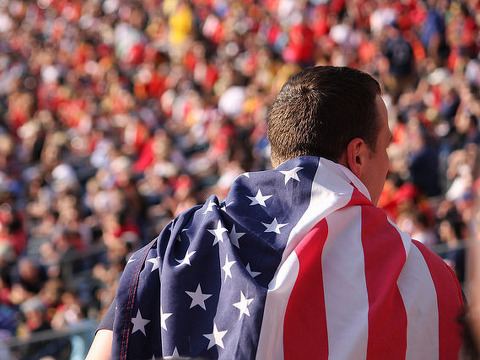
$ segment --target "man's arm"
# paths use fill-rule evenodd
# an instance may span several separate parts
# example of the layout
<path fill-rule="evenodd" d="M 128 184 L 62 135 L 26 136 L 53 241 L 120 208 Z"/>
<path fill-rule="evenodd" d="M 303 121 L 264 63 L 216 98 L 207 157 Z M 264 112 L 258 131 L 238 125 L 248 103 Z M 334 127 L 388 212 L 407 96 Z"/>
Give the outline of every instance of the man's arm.
<path fill-rule="evenodd" d="M 98 330 L 85 360 L 109 360 L 111 357 L 111 349 L 113 337 L 113 330 L 102 329 Z"/>
<path fill-rule="evenodd" d="M 115 298 L 101 321 L 98 328 L 94 339 L 91 346 L 88 354 L 85 360 L 94 360 L 98 359 L 102 360 L 111 359 L 111 350 L 113 338 L 113 325 L 115 317 L 115 313 L 116 303 Z"/>

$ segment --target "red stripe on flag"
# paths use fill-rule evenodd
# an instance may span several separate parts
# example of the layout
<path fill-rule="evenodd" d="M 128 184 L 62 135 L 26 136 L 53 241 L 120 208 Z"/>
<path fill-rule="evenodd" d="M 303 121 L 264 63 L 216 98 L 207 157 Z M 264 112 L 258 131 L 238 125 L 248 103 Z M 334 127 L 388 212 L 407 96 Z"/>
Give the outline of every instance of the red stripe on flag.
<path fill-rule="evenodd" d="M 364 249 L 365 263 L 365 274 L 369 305 L 367 359 L 387 359 L 391 360 L 400 359 L 405 359 L 407 343 L 407 317 L 401 294 L 396 284 L 406 259 L 403 242 L 398 232 L 388 221 L 384 211 L 373 206 L 362 206 L 362 244 Z"/>
<path fill-rule="evenodd" d="M 323 219 L 309 232 L 295 249 L 299 262 L 299 272 L 286 309 L 284 327 L 284 359 L 328 359 L 328 341 L 326 320 L 321 258 L 328 231 L 327 221 Z"/>
<path fill-rule="evenodd" d="M 353 186 L 353 192 L 351 196 L 350 200 L 346 207 L 350 206 L 361 205 L 373 205 L 371 201 L 362 193 L 355 187 L 353 183 L 349 183 Z"/>
<path fill-rule="evenodd" d="M 439 322 L 439 360 L 459 359 L 459 352 L 462 342 L 462 327 L 458 321 L 464 310 L 464 305 L 460 286 L 451 268 L 438 256 L 430 251 L 422 244 L 416 241 L 413 241 L 422 254 L 428 266 L 437 294 L 437 298 Z"/>

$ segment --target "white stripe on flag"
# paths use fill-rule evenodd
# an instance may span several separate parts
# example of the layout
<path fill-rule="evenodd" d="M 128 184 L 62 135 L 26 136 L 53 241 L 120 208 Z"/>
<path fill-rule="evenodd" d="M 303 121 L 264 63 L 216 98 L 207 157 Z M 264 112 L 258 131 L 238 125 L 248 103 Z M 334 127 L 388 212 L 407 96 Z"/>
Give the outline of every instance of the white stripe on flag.
<path fill-rule="evenodd" d="M 270 285 L 266 298 L 264 313 L 257 352 L 256 359 L 261 360 L 265 359 L 280 360 L 284 359 L 283 346 L 283 328 L 286 308 L 299 271 L 299 262 L 296 253 L 292 252 L 285 262 L 281 266 L 273 281 Z"/>
<path fill-rule="evenodd" d="M 310 203 L 305 213 L 300 219 L 291 232 L 285 249 L 283 255 L 282 261 L 287 258 L 307 233 L 321 220 L 334 211 L 343 207 L 349 203 L 354 189 L 350 184 L 350 180 L 340 168 L 342 166 L 322 158 L 319 163 L 312 186 Z"/>
<path fill-rule="evenodd" d="M 406 253 L 407 259 L 397 284 L 402 297 L 407 314 L 407 348 L 406 359 L 439 359 L 439 319 L 436 289 L 430 274 L 430 271 L 420 251 L 412 242 L 410 236 L 406 233 L 402 231 L 388 218 L 389 222 L 396 228 L 402 239 Z M 411 325 L 415 323 L 415 327 Z"/>
<path fill-rule="evenodd" d="M 437 298 L 436 290 L 427 265 L 421 253 L 415 245 L 411 244 L 410 250 L 405 265 L 397 283 L 400 292 L 403 300 L 407 315 L 407 345 L 406 360 L 427 359 L 439 359 L 439 320 Z M 401 232 L 402 238 L 409 236 Z"/>
<path fill-rule="evenodd" d="M 368 339 L 368 317 L 369 303 L 364 269 L 365 267 L 361 234 L 361 207 L 356 206 L 343 209 L 334 213 L 326 218 L 328 226 L 328 234 L 322 255 L 322 263 L 328 338 L 329 359 L 365 359 L 366 355 Z"/>

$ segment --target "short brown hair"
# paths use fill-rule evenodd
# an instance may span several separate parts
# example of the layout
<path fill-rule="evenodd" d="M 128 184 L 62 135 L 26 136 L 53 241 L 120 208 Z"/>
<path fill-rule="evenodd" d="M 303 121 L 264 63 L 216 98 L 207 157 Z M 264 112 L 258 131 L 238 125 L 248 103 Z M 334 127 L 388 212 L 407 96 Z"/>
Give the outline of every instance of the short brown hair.
<path fill-rule="evenodd" d="M 361 138 L 372 150 L 376 149 L 379 127 L 377 116 L 376 96 L 381 94 L 380 84 L 370 75 L 359 70 L 347 67 L 318 66 L 305 69 L 292 77 L 282 88 L 269 110 L 267 135 L 271 145 L 272 157 L 272 162 L 277 164 L 299 156 L 317 156 L 326 158 L 337 162 L 350 141 L 355 138 Z"/>

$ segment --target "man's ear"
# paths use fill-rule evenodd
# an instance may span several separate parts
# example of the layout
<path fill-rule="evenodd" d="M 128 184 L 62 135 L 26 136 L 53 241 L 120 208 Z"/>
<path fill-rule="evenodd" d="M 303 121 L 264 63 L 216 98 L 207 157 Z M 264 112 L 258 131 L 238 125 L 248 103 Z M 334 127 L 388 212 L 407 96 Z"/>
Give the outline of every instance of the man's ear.
<path fill-rule="evenodd" d="M 363 175 L 365 170 L 365 166 L 367 158 L 365 157 L 369 156 L 368 147 L 362 138 L 355 138 L 350 141 L 345 152 L 346 159 L 345 159 L 347 167 L 360 179 Z"/>

